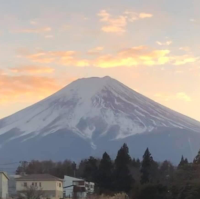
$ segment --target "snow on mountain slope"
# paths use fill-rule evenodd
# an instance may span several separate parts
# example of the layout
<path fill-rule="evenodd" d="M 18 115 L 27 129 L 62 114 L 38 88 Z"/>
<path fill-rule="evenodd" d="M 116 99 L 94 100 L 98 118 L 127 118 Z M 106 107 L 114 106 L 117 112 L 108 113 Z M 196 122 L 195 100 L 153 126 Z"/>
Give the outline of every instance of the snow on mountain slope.
<path fill-rule="evenodd" d="M 0 120 L 0 135 L 4 135 L 8 132 L 13 131 L 13 129 L 17 129 L 18 133 L 6 139 L 4 144 L 20 137 L 24 137 L 23 142 L 32 139 L 36 136 L 40 136 L 44 137 L 57 132 L 58 130 L 65 129 L 71 130 L 77 135 L 84 139 L 90 140 L 93 145 L 93 137 L 102 137 L 108 134 L 113 126 L 117 127 L 116 135 L 113 139 L 122 139 L 137 134 L 154 131 L 158 128 L 170 128 L 187 129 L 198 133 L 200 129 L 200 123 L 167 108 L 149 99 L 134 91 L 117 81 L 109 77 L 99 78 L 92 78 L 80 79 L 73 82 L 53 95 L 15 114 L 4 119 Z"/>

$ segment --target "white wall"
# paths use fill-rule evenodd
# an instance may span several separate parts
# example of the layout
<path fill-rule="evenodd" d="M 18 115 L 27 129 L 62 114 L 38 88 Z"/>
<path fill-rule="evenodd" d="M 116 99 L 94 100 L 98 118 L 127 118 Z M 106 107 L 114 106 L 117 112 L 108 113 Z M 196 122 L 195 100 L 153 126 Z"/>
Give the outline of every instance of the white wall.
<path fill-rule="evenodd" d="M 4 199 L 8 198 L 8 180 L 4 174 L 2 173 L 0 173 L 0 197 Z"/>
<path fill-rule="evenodd" d="M 31 187 L 34 182 L 34 186 L 36 182 L 37 184 L 37 188 L 45 191 L 63 191 L 63 183 L 59 181 L 17 181 L 17 178 L 16 180 L 16 189 L 17 191 L 21 191 L 26 190 L 26 186 L 25 188 L 24 183 L 27 183 L 27 187 Z M 58 185 L 61 184 L 61 187 Z M 41 186 L 40 188 L 40 184 L 41 182 Z"/>
<path fill-rule="evenodd" d="M 74 181 L 82 180 L 77 178 L 66 176 L 64 176 L 64 180 L 63 187 L 69 186 L 73 184 L 73 180 Z M 73 195 L 73 187 L 68 187 L 70 188 L 64 188 L 65 196 L 68 197 L 72 197 Z"/>

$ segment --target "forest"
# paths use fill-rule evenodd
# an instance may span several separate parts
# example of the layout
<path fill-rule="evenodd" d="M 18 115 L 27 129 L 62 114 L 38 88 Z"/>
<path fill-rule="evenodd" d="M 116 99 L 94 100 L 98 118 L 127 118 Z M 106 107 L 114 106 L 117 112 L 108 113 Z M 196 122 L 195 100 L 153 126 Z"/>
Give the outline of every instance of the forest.
<path fill-rule="evenodd" d="M 193 162 L 188 162 L 187 158 L 182 157 L 178 166 L 174 166 L 170 161 L 166 160 L 162 162 L 156 162 L 148 148 L 145 150 L 142 160 L 130 157 L 128 145 L 124 144 L 119 150 L 115 159 L 111 159 L 108 153 L 104 153 L 101 158 L 90 157 L 87 159 L 83 159 L 78 165 L 74 162 L 67 160 L 60 162 L 55 162 L 50 160 L 44 161 L 33 160 L 24 167 L 19 166 L 16 171 L 16 174 L 23 172 L 27 174 L 51 174 L 63 179 L 65 175 L 85 179 L 86 181 L 95 182 L 95 194 L 102 195 L 102 194 L 111 196 L 118 193 L 126 193 L 131 199 L 195 199 L 200 198 L 200 150 Z"/>

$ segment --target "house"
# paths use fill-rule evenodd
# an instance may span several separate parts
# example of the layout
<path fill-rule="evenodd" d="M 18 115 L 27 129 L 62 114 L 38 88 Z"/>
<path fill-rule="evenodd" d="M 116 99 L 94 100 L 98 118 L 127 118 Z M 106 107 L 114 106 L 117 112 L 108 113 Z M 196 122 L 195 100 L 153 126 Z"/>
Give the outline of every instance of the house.
<path fill-rule="evenodd" d="M 21 177 L 21 175 L 9 175 L 8 188 L 8 190 L 9 196 L 13 198 L 13 197 L 17 196 L 16 187 L 16 179 Z"/>
<path fill-rule="evenodd" d="M 4 199 L 8 198 L 8 181 L 9 179 L 6 173 L 4 172 L 0 172 L 0 198 Z"/>
<path fill-rule="evenodd" d="M 64 196 L 68 198 L 72 198 L 76 193 L 76 197 L 81 198 L 86 198 L 87 195 L 90 194 L 94 193 L 94 188 L 95 184 L 92 182 L 86 182 L 85 180 L 68 176 L 64 176 L 64 183 L 63 187 L 64 191 Z"/>
<path fill-rule="evenodd" d="M 16 178 L 16 190 L 18 194 L 22 194 L 27 191 L 28 188 L 33 188 L 33 187 L 37 190 L 41 190 L 44 198 L 58 199 L 63 198 L 63 180 L 48 174 L 32 174 L 34 175 L 30 175 L 19 177 L 21 178 Z"/>

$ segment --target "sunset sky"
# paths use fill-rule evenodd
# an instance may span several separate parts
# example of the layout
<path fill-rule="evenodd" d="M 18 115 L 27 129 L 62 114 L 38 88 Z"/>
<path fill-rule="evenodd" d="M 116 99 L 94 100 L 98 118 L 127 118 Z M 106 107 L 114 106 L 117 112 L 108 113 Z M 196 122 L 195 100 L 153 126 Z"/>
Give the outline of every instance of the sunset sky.
<path fill-rule="evenodd" d="M 200 11 L 200 0 L 74 0 L 7 0 L 1 1 L 0 10 L 0 118 L 7 116 L 46 97 L 78 78 L 96 76 L 110 76 L 120 81 L 140 93 L 166 106 L 200 121 Z"/>

